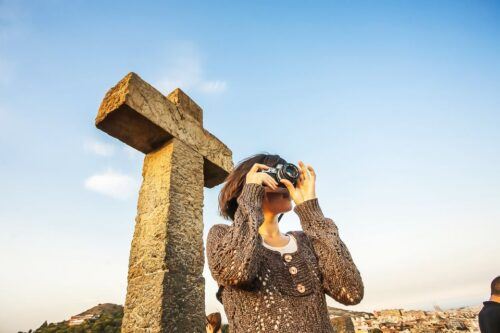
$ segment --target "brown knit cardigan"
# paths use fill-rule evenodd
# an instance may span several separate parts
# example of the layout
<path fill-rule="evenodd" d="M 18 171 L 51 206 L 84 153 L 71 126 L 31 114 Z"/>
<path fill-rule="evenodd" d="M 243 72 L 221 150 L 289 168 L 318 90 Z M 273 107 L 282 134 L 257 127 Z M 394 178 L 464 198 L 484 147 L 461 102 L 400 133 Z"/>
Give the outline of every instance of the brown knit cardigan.
<path fill-rule="evenodd" d="M 330 333 L 334 332 L 330 324 L 326 303 L 325 293 L 344 305 L 356 305 L 362 300 L 364 293 L 364 286 L 359 272 L 346 246 L 340 238 L 336 224 L 329 218 L 324 217 L 316 198 L 305 201 L 294 207 L 294 211 L 298 214 L 303 231 L 287 231 L 296 237 L 298 248 L 294 253 L 282 253 L 264 247 L 258 229 L 264 220 L 262 202 L 265 191 L 263 185 L 252 183 L 246 183 L 237 199 L 238 206 L 232 225 L 216 224 L 209 229 L 206 248 L 208 263 L 212 276 L 223 290 L 221 300 L 229 322 L 230 333 L 257 332 Z"/>

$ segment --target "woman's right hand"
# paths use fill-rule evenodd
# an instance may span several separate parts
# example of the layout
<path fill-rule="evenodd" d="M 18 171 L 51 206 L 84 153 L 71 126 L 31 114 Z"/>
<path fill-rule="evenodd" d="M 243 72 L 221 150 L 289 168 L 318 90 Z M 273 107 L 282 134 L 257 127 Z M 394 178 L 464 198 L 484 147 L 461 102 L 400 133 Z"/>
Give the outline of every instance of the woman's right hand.
<path fill-rule="evenodd" d="M 278 184 L 274 178 L 268 174 L 267 173 L 259 172 L 257 171 L 264 169 L 269 169 L 270 167 L 264 164 L 256 163 L 255 163 L 247 174 L 246 177 L 246 183 L 254 183 L 262 185 L 266 185 L 270 187 L 270 188 L 274 190 L 278 189 Z"/>

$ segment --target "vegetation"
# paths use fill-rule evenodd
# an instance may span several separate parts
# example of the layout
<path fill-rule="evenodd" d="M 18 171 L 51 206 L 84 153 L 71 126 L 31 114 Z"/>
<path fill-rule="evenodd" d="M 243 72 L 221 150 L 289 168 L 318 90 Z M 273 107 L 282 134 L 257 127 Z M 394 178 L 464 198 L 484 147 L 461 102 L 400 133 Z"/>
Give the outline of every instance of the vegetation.
<path fill-rule="evenodd" d="M 48 324 L 46 320 L 37 330 L 30 330 L 27 332 L 18 332 L 21 333 L 119 333 L 120 331 L 123 315 L 123 307 L 121 306 L 107 303 L 109 304 L 101 304 L 80 314 L 80 315 L 95 314 L 99 318 L 85 320 L 85 322 L 79 325 L 69 326 L 69 321 L 64 321 L 57 323 L 52 323 Z"/>
<path fill-rule="evenodd" d="M 108 303 L 100 304 L 78 315 L 87 315 L 92 314 L 99 318 L 85 320 L 82 324 L 78 325 L 70 326 L 68 320 L 56 323 L 52 323 L 48 324 L 46 320 L 38 329 L 34 330 L 31 329 L 26 332 L 19 331 L 18 333 L 118 333 L 120 332 L 123 315 L 123 306 Z M 229 324 L 222 324 L 222 333 L 229 333 Z"/>

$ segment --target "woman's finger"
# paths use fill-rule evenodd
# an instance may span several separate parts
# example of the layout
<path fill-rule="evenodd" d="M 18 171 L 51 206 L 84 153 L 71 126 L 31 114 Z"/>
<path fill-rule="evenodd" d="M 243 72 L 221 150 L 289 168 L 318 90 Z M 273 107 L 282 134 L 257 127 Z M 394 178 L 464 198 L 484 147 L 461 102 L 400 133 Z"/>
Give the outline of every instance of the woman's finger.
<path fill-rule="evenodd" d="M 265 177 L 263 181 L 268 186 L 274 190 L 275 190 L 279 187 L 278 186 L 274 184 L 274 180 L 271 177 L 271 179 L 267 177 Z M 267 175 L 265 176 L 269 176 L 269 177 L 271 176 Z"/>
<path fill-rule="evenodd" d="M 299 178 L 298 178 L 296 183 L 295 186 L 297 188 L 301 188 L 302 184 L 302 180 Z"/>
<path fill-rule="evenodd" d="M 274 190 L 273 186 L 272 185 L 269 181 L 268 179 L 263 179 L 262 181 L 263 185 L 265 185 Z"/>
<path fill-rule="evenodd" d="M 299 161 L 299 164 L 301 172 L 302 175 L 304 180 L 310 178 L 310 176 L 307 170 L 307 169 L 302 161 Z"/>
<path fill-rule="evenodd" d="M 302 164 L 305 172 L 306 174 L 306 178 L 309 179 L 311 178 L 311 172 L 310 172 L 308 167 L 309 165 L 310 164 L 305 165 L 307 164 Z"/>
<path fill-rule="evenodd" d="M 284 184 L 288 190 L 291 196 L 293 197 L 295 192 L 295 189 L 292 183 L 287 179 L 281 179 L 280 182 Z"/>
<path fill-rule="evenodd" d="M 303 167 L 301 167 L 300 177 L 302 180 L 303 182 L 306 178 L 306 173 Z"/>
<path fill-rule="evenodd" d="M 269 174 L 265 174 L 266 178 L 269 179 L 270 182 L 276 185 L 278 185 L 277 181 L 271 176 Z"/>
<path fill-rule="evenodd" d="M 313 176 L 315 179 L 316 175 L 315 170 L 313 168 L 309 163 L 307 166 L 307 168 L 309 171 L 312 177 Z"/>
<path fill-rule="evenodd" d="M 264 164 L 256 163 L 252 166 L 252 167 L 249 172 L 253 172 L 254 173 L 261 169 L 267 169 L 270 167 Z"/>

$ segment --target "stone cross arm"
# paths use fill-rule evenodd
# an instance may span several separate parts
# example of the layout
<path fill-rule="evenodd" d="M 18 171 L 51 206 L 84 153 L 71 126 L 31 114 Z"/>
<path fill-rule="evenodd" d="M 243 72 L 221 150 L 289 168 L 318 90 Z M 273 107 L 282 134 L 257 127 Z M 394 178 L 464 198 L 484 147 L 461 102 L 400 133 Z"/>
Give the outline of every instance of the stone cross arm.
<path fill-rule="evenodd" d="M 203 128 L 203 111 L 191 98 L 178 88 L 165 97 L 162 93 L 140 78 L 136 73 L 130 72 L 112 88 L 107 92 L 100 106 L 95 122 L 96 127 L 125 143 L 146 154 L 162 146 L 162 144 L 174 137 L 180 140 L 204 157 L 204 186 L 211 188 L 223 182 L 233 166 L 231 150 L 213 135 Z"/>

